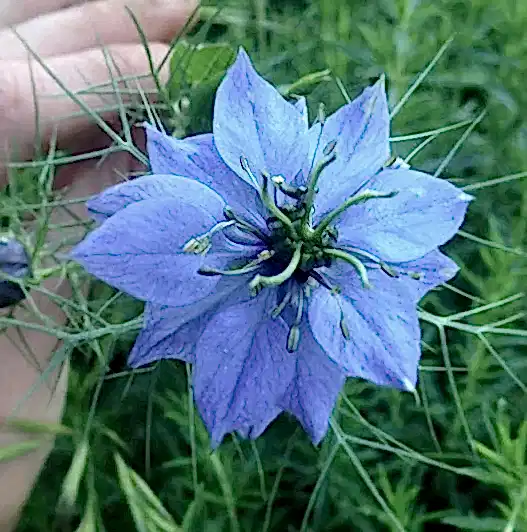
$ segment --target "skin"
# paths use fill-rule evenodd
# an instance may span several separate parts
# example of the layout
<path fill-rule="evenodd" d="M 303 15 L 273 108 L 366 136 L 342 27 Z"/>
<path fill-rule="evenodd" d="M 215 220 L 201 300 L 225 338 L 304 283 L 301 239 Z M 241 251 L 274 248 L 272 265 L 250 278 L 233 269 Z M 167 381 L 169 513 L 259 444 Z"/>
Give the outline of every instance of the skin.
<path fill-rule="evenodd" d="M 76 0 L 0 0 L 0 141 L 0 186 L 4 186 L 7 178 L 7 164 L 15 150 L 18 158 L 31 158 L 35 144 L 35 97 L 39 113 L 39 129 L 44 149 L 55 130 L 58 146 L 81 154 L 109 145 L 108 137 L 85 116 L 63 119 L 67 115 L 80 110 L 67 96 L 50 98 L 51 94 L 61 94 L 61 90 L 41 66 L 33 60 L 29 62 L 27 50 L 10 28 L 14 28 L 73 92 L 89 85 L 108 83 L 110 77 L 101 48 L 101 43 L 108 49 L 123 76 L 141 76 L 149 71 L 147 58 L 133 23 L 124 7 L 126 4 L 134 12 L 147 36 L 155 62 L 160 62 L 168 50 L 168 43 L 183 26 L 196 7 L 198 0 L 95 0 L 87 2 Z M 67 388 L 67 365 L 53 374 L 27 398 L 27 393 L 38 379 L 58 345 L 55 338 L 40 332 L 16 330 L 12 328 L 0 335 L 0 448 L 29 440 L 32 436 L 6 428 L 5 420 L 16 411 L 16 417 L 41 422 L 56 423 L 60 421 Z M 20 458 L 0 463 L 0 530 L 7 532 L 15 526 L 20 511 L 54 443 L 51 437 L 36 450 Z M 121 153 L 107 158 L 101 166 L 95 168 L 96 161 L 73 164 L 59 170 L 54 183 L 68 186 L 68 198 L 85 197 L 96 193 L 119 180 L 119 176 L 137 169 L 137 164 L 130 156 Z M 43 314 L 61 323 L 66 321 L 60 310 L 43 296 L 35 293 L 32 298 Z M 68 286 L 56 279 L 48 279 L 44 286 L 68 298 Z M 84 96 L 85 103 L 94 109 L 101 105 L 100 96 Z M 31 320 L 30 314 L 19 309 L 15 315 L 25 321 Z M 117 116 L 103 115 L 109 124 L 118 124 Z M 153 87 L 153 81 L 141 80 L 141 86 L 146 89 Z M 76 215 L 84 216 L 83 207 L 78 205 Z M 59 221 L 68 221 L 63 213 Z M 23 348 L 20 334 L 26 341 Z"/>

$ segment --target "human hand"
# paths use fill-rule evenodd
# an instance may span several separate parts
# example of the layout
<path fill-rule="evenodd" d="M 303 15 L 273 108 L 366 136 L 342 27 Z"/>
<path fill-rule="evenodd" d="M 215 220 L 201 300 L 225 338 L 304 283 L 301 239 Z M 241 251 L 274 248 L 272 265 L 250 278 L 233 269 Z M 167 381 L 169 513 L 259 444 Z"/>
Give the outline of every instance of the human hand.
<path fill-rule="evenodd" d="M 40 137 L 38 144 L 45 148 L 56 133 L 57 148 L 75 152 L 88 152 L 108 146 L 110 139 L 85 112 L 79 113 L 79 105 L 67 97 L 42 65 L 31 59 L 23 40 L 73 93 L 94 85 L 108 85 L 111 76 L 101 46 L 105 46 L 120 76 L 125 78 L 144 76 L 149 72 L 149 63 L 135 26 L 125 6 L 129 7 L 137 18 L 149 42 L 154 64 L 158 64 L 168 51 L 167 42 L 176 35 L 196 7 L 197 0 L 101 0 L 88 2 L 67 0 L 0 1 L 0 57 L 0 187 L 6 184 L 7 166 L 14 152 L 17 160 L 31 157 L 34 152 L 37 131 Z M 23 441 L 25 436 L 8 431 L 1 423 L 16 410 L 16 416 L 42 422 L 56 422 L 61 416 L 67 382 L 67 367 L 50 376 L 26 399 L 27 392 L 39 379 L 57 345 L 55 337 L 36 331 L 3 328 L 0 323 L 0 354 L 2 365 L 0 376 L 0 448 Z M 8 530 L 14 525 L 18 512 L 52 446 L 50 442 L 30 455 L 0 464 L 0 530 Z M 128 153 L 122 152 L 108 157 L 102 166 L 96 166 L 96 161 L 86 161 L 59 168 L 55 180 L 56 185 L 69 185 L 67 198 L 85 197 L 100 191 L 138 165 Z M 59 308 L 40 293 L 31 294 L 32 300 L 41 313 L 59 324 L 65 319 Z M 81 96 L 83 103 L 95 111 L 103 105 L 108 105 L 109 91 L 105 96 L 91 94 Z M 68 287 L 55 279 L 48 279 L 44 287 L 67 297 Z M 100 113 L 108 125 L 117 123 L 115 113 Z M 21 308 L 15 312 L 15 317 L 27 322 L 29 314 Z M 152 81 L 141 77 L 140 84 L 146 91 L 153 86 Z M 78 205 L 73 214 L 82 215 L 83 207 Z M 15 26 L 16 34 L 8 27 Z"/>

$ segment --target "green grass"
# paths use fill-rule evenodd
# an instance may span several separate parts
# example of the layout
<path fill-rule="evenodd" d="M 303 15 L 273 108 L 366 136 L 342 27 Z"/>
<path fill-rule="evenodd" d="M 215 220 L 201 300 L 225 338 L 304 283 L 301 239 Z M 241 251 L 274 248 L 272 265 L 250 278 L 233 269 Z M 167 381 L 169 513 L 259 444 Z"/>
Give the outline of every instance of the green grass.
<path fill-rule="evenodd" d="M 385 72 L 393 115 L 393 150 L 402 157 L 411 155 L 413 166 L 449 179 L 476 196 L 462 231 L 444 250 L 463 267 L 456 280 L 422 301 L 423 357 L 416 396 L 349 380 L 332 419 L 330 432 L 318 450 L 292 420 L 284 415 L 255 443 L 228 437 L 218 450 L 211 454 L 208 437 L 195 411 L 188 389 L 189 367 L 166 361 L 146 370 L 129 373 L 124 362 L 140 323 L 141 305 L 97 283 L 86 298 L 78 288 L 79 269 L 68 265 L 66 272 L 76 283 L 68 327 L 53 331 L 65 341 L 52 363 L 71 358 L 72 367 L 67 410 L 55 449 L 22 516 L 19 531 L 80 530 L 215 531 L 421 531 L 428 530 L 527 531 L 527 334 L 524 291 L 527 272 L 527 125 L 525 120 L 527 65 L 527 4 L 513 0 L 392 0 L 232 1 L 219 12 L 209 4 L 189 40 L 193 43 L 219 43 L 213 48 L 178 47 L 173 60 L 174 75 L 155 110 L 142 104 L 141 94 L 123 125 L 123 135 L 113 149 L 131 151 L 128 120 L 160 119 L 179 135 L 210 130 L 212 98 L 217 82 L 237 45 L 245 45 L 262 73 L 285 90 L 306 93 L 312 111 L 322 102 L 332 111 Z M 19 234 L 23 231 L 22 211 L 35 210 L 44 237 L 49 227 L 49 211 L 60 206 L 60 198 L 51 198 L 49 183 L 64 154 L 51 154 L 40 173 L 38 190 L 26 186 L 35 169 L 14 171 L 9 195 L 0 197 L 4 223 Z M 11 322 L 1 317 L 0 327 Z"/>

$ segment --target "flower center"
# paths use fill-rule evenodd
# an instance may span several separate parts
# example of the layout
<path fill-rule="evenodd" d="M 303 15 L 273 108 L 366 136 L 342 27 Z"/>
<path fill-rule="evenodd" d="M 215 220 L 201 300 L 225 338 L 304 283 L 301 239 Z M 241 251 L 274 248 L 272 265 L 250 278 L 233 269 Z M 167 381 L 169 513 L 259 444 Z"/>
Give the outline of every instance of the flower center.
<path fill-rule="evenodd" d="M 368 189 L 363 189 L 345 199 L 343 203 L 315 222 L 313 216 L 316 195 L 321 174 L 336 158 L 336 142 L 331 142 L 322 150 L 322 155 L 310 173 L 306 186 L 299 186 L 288 183 L 283 176 L 272 176 L 262 171 L 260 180 L 254 175 L 247 159 L 242 157 L 239 162 L 258 192 L 261 200 L 267 211 L 266 230 L 254 226 L 229 208 L 224 209 L 226 220 L 219 223 L 206 233 L 191 239 L 184 247 L 186 252 L 206 255 L 212 247 L 212 238 L 216 232 L 226 231 L 226 238 L 233 229 L 258 238 L 266 247 L 258 256 L 235 267 L 231 264 L 227 270 L 202 267 L 198 272 L 203 275 L 240 275 L 255 274 L 249 282 L 249 290 L 254 297 L 265 287 L 280 287 L 285 296 L 273 313 L 276 318 L 287 306 L 294 309 L 294 315 L 287 342 L 287 350 L 292 351 L 297 349 L 300 337 L 300 328 L 304 307 L 304 299 L 308 297 L 312 288 L 319 285 L 331 291 L 338 299 L 340 291 L 326 280 L 320 268 L 330 268 L 337 259 L 353 266 L 361 281 L 364 288 L 369 288 L 368 267 L 375 267 L 394 277 L 398 276 L 397 272 L 373 255 L 358 249 L 338 245 L 338 231 L 335 224 L 343 213 L 355 205 L 374 199 L 391 198 L 398 192 L 394 191 L 386 193 Z M 343 315 L 340 326 L 344 338 L 350 337 Z"/>

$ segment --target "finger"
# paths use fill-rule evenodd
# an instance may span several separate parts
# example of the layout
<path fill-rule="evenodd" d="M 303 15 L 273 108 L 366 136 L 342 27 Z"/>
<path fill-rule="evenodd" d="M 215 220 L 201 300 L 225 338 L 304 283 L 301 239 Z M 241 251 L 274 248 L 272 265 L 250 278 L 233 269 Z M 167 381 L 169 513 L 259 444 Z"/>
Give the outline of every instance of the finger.
<path fill-rule="evenodd" d="M 42 57 L 61 55 L 104 45 L 119 44 L 139 42 L 139 35 L 127 7 L 133 12 L 148 40 L 166 42 L 170 41 L 184 25 L 196 6 L 196 0 L 95 0 L 41 16 L 17 26 L 17 32 L 29 46 L 33 50 Z M 14 32 L 7 29 L 0 31 L 0 59 L 22 59 L 27 57 L 27 49 Z"/>
<path fill-rule="evenodd" d="M 42 375 L 58 345 L 57 339 L 53 336 L 37 331 L 13 327 L 0 334 L 0 352 L 2 356 L 2 370 L 0 374 L 0 449 L 12 445 L 19 445 L 33 438 L 38 439 L 40 443 L 35 450 L 14 460 L 0 462 L 0 530 L 11 530 L 21 509 L 46 458 L 53 446 L 53 439 L 51 435 L 32 435 L 13 430 L 5 423 L 11 419 L 31 420 L 40 423 L 58 424 L 63 409 L 67 386 L 67 363 L 51 372 L 43 379 Z M 63 313 L 45 297 L 37 293 L 32 293 L 32 300 L 49 319 L 64 323 Z M 14 318 L 26 322 L 36 322 L 32 314 L 20 308 L 15 311 Z M 56 288 L 57 280 L 48 280 L 45 284 L 46 288 L 52 290 Z"/>
<path fill-rule="evenodd" d="M 62 91 L 54 80 L 43 67 L 37 64 L 33 65 L 34 92 L 30 70 L 24 62 L 4 62 L 4 66 L 0 66 L 0 115 L 4 118 L 0 123 L 0 148 L 3 152 L 5 163 L 11 154 L 16 154 L 17 161 L 28 156 L 33 149 L 33 143 L 36 131 L 35 122 L 35 108 L 34 91 L 40 120 L 39 125 L 39 132 L 44 143 L 58 127 L 59 149 L 68 148 L 67 141 L 73 139 L 83 139 L 86 131 L 95 127 L 93 119 L 78 104 L 65 94 L 57 98 Z M 109 83 L 111 76 L 102 51 L 94 49 L 73 55 L 50 59 L 47 63 L 56 76 L 74 93 L 93 85 Z M 142 45 L 122 45 L 112 47 L 109 51 L 120 74 L 124 77 L 139 76 L 148 72 L 149 68 L 148 59 Z M 93 94 L 79 96 L 90 109 L 95 110 L 118 104 L 116 96 L 111 94 L 111 85 L 108 85 L 108 94 L 104 96 Z M 168 46 L 159 43 L 150 45 L 150 49 L 154 63 L 158 64 L 168 51 Z M 139 81 L 142 88 L 147 91 L 155 87 L 152 78 L 144 78 Z M 115 117 L 115 112 L 102 113 L 103 118 Z M 136 88 L 133 83 L 129 83 L 129 88 Z M 65 118 L 77 112 L 77 116 Z M 0 176 L 0 187 L 3 180 Z"/>
<path fill-rule="evenodd" d="M 4 0 L 0 6 L 0 27 L 4 27 L 26 21 L 39 15 L 57 10 L 85 0 L 27 0 L 23 1 L 17 0 Z"/>

